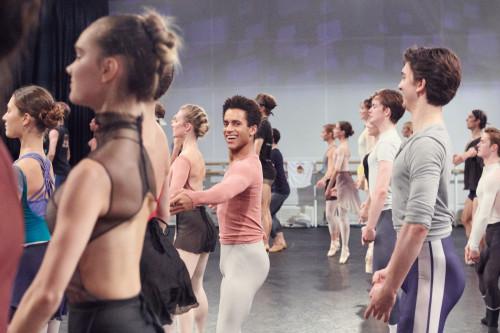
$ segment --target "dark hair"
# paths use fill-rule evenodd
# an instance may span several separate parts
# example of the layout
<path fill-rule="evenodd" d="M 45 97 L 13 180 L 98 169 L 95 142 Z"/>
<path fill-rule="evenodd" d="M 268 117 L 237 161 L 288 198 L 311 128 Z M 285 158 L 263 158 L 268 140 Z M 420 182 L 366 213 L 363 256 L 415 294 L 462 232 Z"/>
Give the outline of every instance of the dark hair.
<path fill-rule="evenodd" d="M 275 128 L 272 129 L 273 136 L 273 140 L 276 145 L 279 141 L 281 137 L 279 130 Z"/>
<path fill-rule="evenodd" d="M 171 24 L 155 12 L 149 11 L 144 16 L 132 15 L 125 15 L 107 16 L 99 19 L 94 24 L 99 24 L 104 27 L 95 34 L 94 41 L 102 51 L 102 57 L 121 55 L 125 60 L 127 72 L 124 87 L 124 95 L 133 94 L 140 101 L 150 100 L 157 96 L 159 81 L 172 73 L 172 68 L 178 61 L 178 52 L 181 42 Z"/>
<path fill-rule="evenodd" d="M 485 112 L 481 110 L 477 109 L 475 110 L 473 110 L 472 113 L 476 120 L 480 120 L 479 127 L 480 129 L 484 129 L 486 125 L 487 121 L 487 116 Z"/>
<path fill-rule="evenodd" d="M 183 115 L 185 122 L 191 124 L 193 127 L 196 138 L 203 137 L 210 128 L 210 126 L 207 115 L 204 109 L 197 105 L 187 104 L 179 108 L 183 111 Z"/>
<path fill-rule="evenodd" d="M 63 116 L 65 119 L 70 115 L 71 111 L 71 109 L 67 103 L 63 102 L 57 102 L 61 107 L 63 111 Z"/>
<path fill-rule="evenodd" d="M 260 93 L 255 97 L 255 101 L 260 105 L 265 107 L 265 112 L 268 117 L 272 112 L 271 111 L 277 106 L 275 98 L 272 95 L 268 94 Z"/>
<path fill-rule="evenodd" d="M 500 158 L 500 130 L 494 127 L 488 127 L 485 129 L 485 133 L 488 134 L 491 144 L 496 144 L 498 148 L 497 153 L 497 154 Z"/>
<path fill-rule="evenodd" d="M 232 97 L 227 99 L 226 100 L 223 106 L 223 117 L 228 109 L 238 109 L 243 110 L 246 114 L 246 119 L 248 123 L 248 127 L 254 126 L 259 126 L 261 119 L 261 115 L 259 105 L 253 100 L 240 95 L 236 95 Z"/>
<path fill-rule="evenodd" d="M 449 103 L 455 95 L 460 84 L 461 80 L 461 65 L 460 60 L 454 52 L 445 48 L 437 48 L 413 46 L 405 50 L 403 57 L 404 63 L 408 63 L 413 75 L 415 81 L 420 81 L 425 79 L 427 100 L 429 104 L 436 106 L 443 106 Z"/>
<path fill-rule="evenodd" d="M 55 101 L 50 93 L 45 89 L 39 86 L 31 85 L 32 86 L 27 86 L 17 89 L 13 94 L 13 100 L 21 115 L 28 114 L 34 119 L 36 128 L 43 133 L 47 129 L 54 129 L 63 118 L 63 110 L 59 104 Z"/>
<path fill-rule="evenodd" d="M 160 118 L 162 118 L 161 119 L 165 117 L 165 114 L 166 112 L 163 106 L 160 102 L 157 101 L 155 104 L 155 117 Z"/>
<path fill-rule="evenodd" d="M 373 96 L 370 96 L 370 97 L 366 99 L 362 102 L 366 109 L 369 110 L 372 106 L 372 102 Z"/>
<path fill-rule="evenodd" d="M 396 124 L 403 115 L 406 109 L 403 106 L 403 97 L 401 93 L 395 90 L 387 89 L 383 89 L 378 91 L 374 94 L 372 99 L 378 98 L 381 104 L 385 107 L 389 108 L 391 111 L 390 119 L 393 124 Z"/>
<path fill-rule="evenodd" d="M 354 135 L 354 131 L 352 130 L 352 126 L 349 122 L 345 121 L 342 121 L 338 122 L 340 129 L 341 130 L 345 132 L 345 138 L 347 138 L 353 135 Z"/>

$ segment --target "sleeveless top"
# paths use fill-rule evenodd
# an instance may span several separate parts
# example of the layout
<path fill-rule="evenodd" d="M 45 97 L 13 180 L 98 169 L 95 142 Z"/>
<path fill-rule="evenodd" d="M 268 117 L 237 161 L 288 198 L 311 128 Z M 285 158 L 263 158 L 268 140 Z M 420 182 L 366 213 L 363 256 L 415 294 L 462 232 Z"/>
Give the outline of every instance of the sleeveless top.
<path fill-rule="evenodd" d="M 110 203 L 108 212 L 97 220 L 90 238 L 89 243 L 124 222 L 128 221 L 140 211 L 147 193 L 151 192 L 156 199 L 156 187 L 154 175 L 151 163 L 142 143 L 142 117 L 135 117 L 125 114 L 107 112 L 96 115 L 96 122 L 99 126 L 98 141 L 99 147 L 87 157 L 103 166 L 107 173 L 111 183 Z M 66 296 L 71 303 L 100 300 L 99 298 L 87 291 L 84 287 L 78 266 L 66 290 Z M 64 191 L 65 185 L 64 183 L 55 193 L 48 206 L 46 219 L 49 229 L 52 233 L 56 224 L 57 205 Z"/>
<path fill-rule="evenodd" d="M 55 153 L 53 161 L 53 169 L 55 174 L 62 175 L 67 175 L 71 168 L 69 163 L 67 159 L 67 155 L 69 147 L 69 134 L 68 130 L 65 125 L 58 125 L 56 128 L 59 134 Z"/>
<path fill-rule="evenodd" d="M 18 186 L 22 189 L 21 200 L 23 211 L 25 230 L 25 238 L 24 245 L 45 242 L 50 241 L 50 234 L 48 229 L 44 218 L 34 213 L 32 209 L 30 208 L 27 197 L 27 184 L 26 177 L 22 171 L 18 166 L 13 166 L 16 172 L 18 177 Z"/>
<path fill-rule="evenodd" d="M 43 184 L 39 190 L 29 198 L 27 200 L 29 207 L 34 213 L 43 218 L 45 217 L 46 208 L 50 198 L 54 192 L 54 180 L 50 172 L 51 168 L 51 164 L 50 160 L 46 156 L 45 159 L 40 155 L 36 153 L 28 153 L 18 158 L 14 163 L 15 164 L 22 160 L 26 158 L 33 158 L 40 164 L 43 175 Z"/>
<path fill-rule="evenodd" d="M 476 155 L 475 157 L 465 159 L 464 176 L 464 189 L 467 189 L 471 191 L 475 191 L 482 174 L 484 164 L 482 158 Z M 467 146 L 465 150 L 466 151 L 473 147 L 477 150 L 477 146 L 480 141 L 480 137 L 476 139 L 471 141 Z"/>
<path fill-rule="evenodd" d="M 261 121 L 261 122 L 255 135 L 255 138 L 263 138 L 263 143 L 259 154 L 259 158 L 261 162 L 266 162 L 271 163 L 270 156 L 271 158 L 272 142 L 273 142 L 272 129 L 270 122 L 266 119 Z"/>

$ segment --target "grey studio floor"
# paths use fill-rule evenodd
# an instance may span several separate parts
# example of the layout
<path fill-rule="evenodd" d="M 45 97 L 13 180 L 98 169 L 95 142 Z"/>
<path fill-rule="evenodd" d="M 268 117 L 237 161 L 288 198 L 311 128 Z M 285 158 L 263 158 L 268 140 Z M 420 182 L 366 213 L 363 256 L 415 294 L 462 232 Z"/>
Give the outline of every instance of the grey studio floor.
<path fill-rule="evenodd" d="M 270 254 L 271 267 L 267 279 L 256 296 L 248 319 L 243 327 L 242 332 L 260 333 L 287 332 L 365 332 L 369 333 L 388 332 L 386 325 L 373 319 L 365 321 L 363 315 L 369 302 L 368 291 L 370 287 L 370 275 L 364 272 L 364 256 L 367 248 L 360 246 L 360 228 L 351 226 L 350 251 L 351 255 L 347 264 L 342 265 L 338 264 L 339 254 L 329 259 L 326 255 L 329 245 L 329 236 L 328 229 L 324 227 L 305 229 L 292 229 L 288 228 L 284 230 L 288 248 L 282 252 Z M 467 281 L 466 288 L 459 302 L 452 311 L 446 323 L 445 332 L 487 332 L 486 328 L 479 323 L 484 313 L 484 304 L 477 288 L 477 279 L 473 267 L 464 265 Z M 218 307 L 221 275 L 219 271 L 219 246 L 210 256 L 205 275 L 205 288 L 209 302 L 209 311 L 206 332 L 215 332 Z M 463 258 L 465 242 L 464 228 L 453 228 L 453 239 L 460 258 Z M 59 332 L 67 332 L 65 319 Z"/>

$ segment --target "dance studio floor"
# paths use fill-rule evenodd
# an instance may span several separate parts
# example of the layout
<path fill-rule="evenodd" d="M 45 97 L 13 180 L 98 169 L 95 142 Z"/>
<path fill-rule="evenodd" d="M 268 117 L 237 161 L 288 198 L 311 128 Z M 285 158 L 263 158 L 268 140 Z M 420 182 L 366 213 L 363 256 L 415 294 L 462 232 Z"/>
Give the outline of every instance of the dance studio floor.
<path fill-rule="evenodd" d="M 243 332 L 260 333 L 276 333 L 281 332 L 294 333 L 361 332 L 365 333 L 388 332 L 386 325 L 371 319 L 365 322 L 363 315 L 369 302 L 368 293 L 371 279 L 369 274 L 364 273 L 364 256 L 367 248 L 360 246 L 360 228 L 351 226 L 350 257 L 347 264 L 342 265 L 338 263 L 340 253 L 329 259 L 326 255 L 329 245 L 329 236 L 327 227 L 305 229 L 284 229 L 288 248 L 282 252 L 270 254 L 271 269 L 268 278 L 255 297 L 250 315 L 242 330 Z M 473 267 L 464 265 L 467 281 L 466 288 L 460 301 L 452 311 L 445 326 L 445 332 L 488 332 L 480 323 L 485 307 L 477 287 L 477 279 Z M 219 297 L 219 286 L 221 278 L 218 265 L 219 261 L 219 246 L 209 259 L 205 276 L 205 288 L 209 302 L 209 311 L 206 332 L 215 332 Z M 459 227 L 453 229 L 453 237 L 459 256 L 463 259 L 465 242 L 464 228 Z M 60 333 L 68 332 L 64 321 Z"/>

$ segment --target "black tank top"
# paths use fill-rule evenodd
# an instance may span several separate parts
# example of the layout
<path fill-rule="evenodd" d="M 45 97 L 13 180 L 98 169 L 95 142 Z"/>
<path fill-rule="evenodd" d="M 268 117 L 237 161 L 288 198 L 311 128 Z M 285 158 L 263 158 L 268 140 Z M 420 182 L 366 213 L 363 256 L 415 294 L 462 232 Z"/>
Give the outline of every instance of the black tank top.
<path fill-rule="evenodd" d="M 263 162 L 270 162 L 273 138 L 272 133 L 272 128 L 270 123 L 267 119 L 261 120 L 261 122 L 256 133 L 255 138 L 263 138 L 263 143 L 259 155 L 259 159 Z"/>
<path fill-rule="evenodd" d="M 55 174 L 62 175 L 67 175 L 71 168 L 69 163 L 67 159 L 67 155 L 69 147 L 69 133 L 67 128 L 63 125 L 58 125 L 56 128 L 59 134 L 55 153 L 54 158 L 52 163 L 53 169 Z"/>
<path fill-rule="evenodd" d="M 483 159 L 477 155 L 474 157 L 465 159 L 464 176 L 464 189 L 467 189 L 471 191 L 476 191 L 479 180 L 481 177 L 484 165 Z M 480 141 L 479 137 L 468 144 L 465 150 L 466 151 L 473 147 L 477 150 L 477 146 Z"/>
<path fill-rule="evenodd" d="M 114 113 L 104 113 L 96 115 L 96 122 L 99 126 L 98 139 L 99 147 L 87 157 L 102 165 L 106 170 L 111 182 L 110 204 L 108 212 L 97 220 L 90 238 L 89 243 L 110 230 L 133 217 L 140 211 L 147 193 L 151 192 L 156 199 L 156 187 L 153 170 L 148 156 L 142 144 L 142 117 L 136 118 L 129 115 Z M 78 267 L 65 293 L 71 303 L 97 300 L 97 297 L 85 290 L 79 273 Z M 65 183 L 55 193 L 47 206 L 46 217 L 47 226 L 52 234 L 56 223 L 57 205 L 64 192 Z"/>

